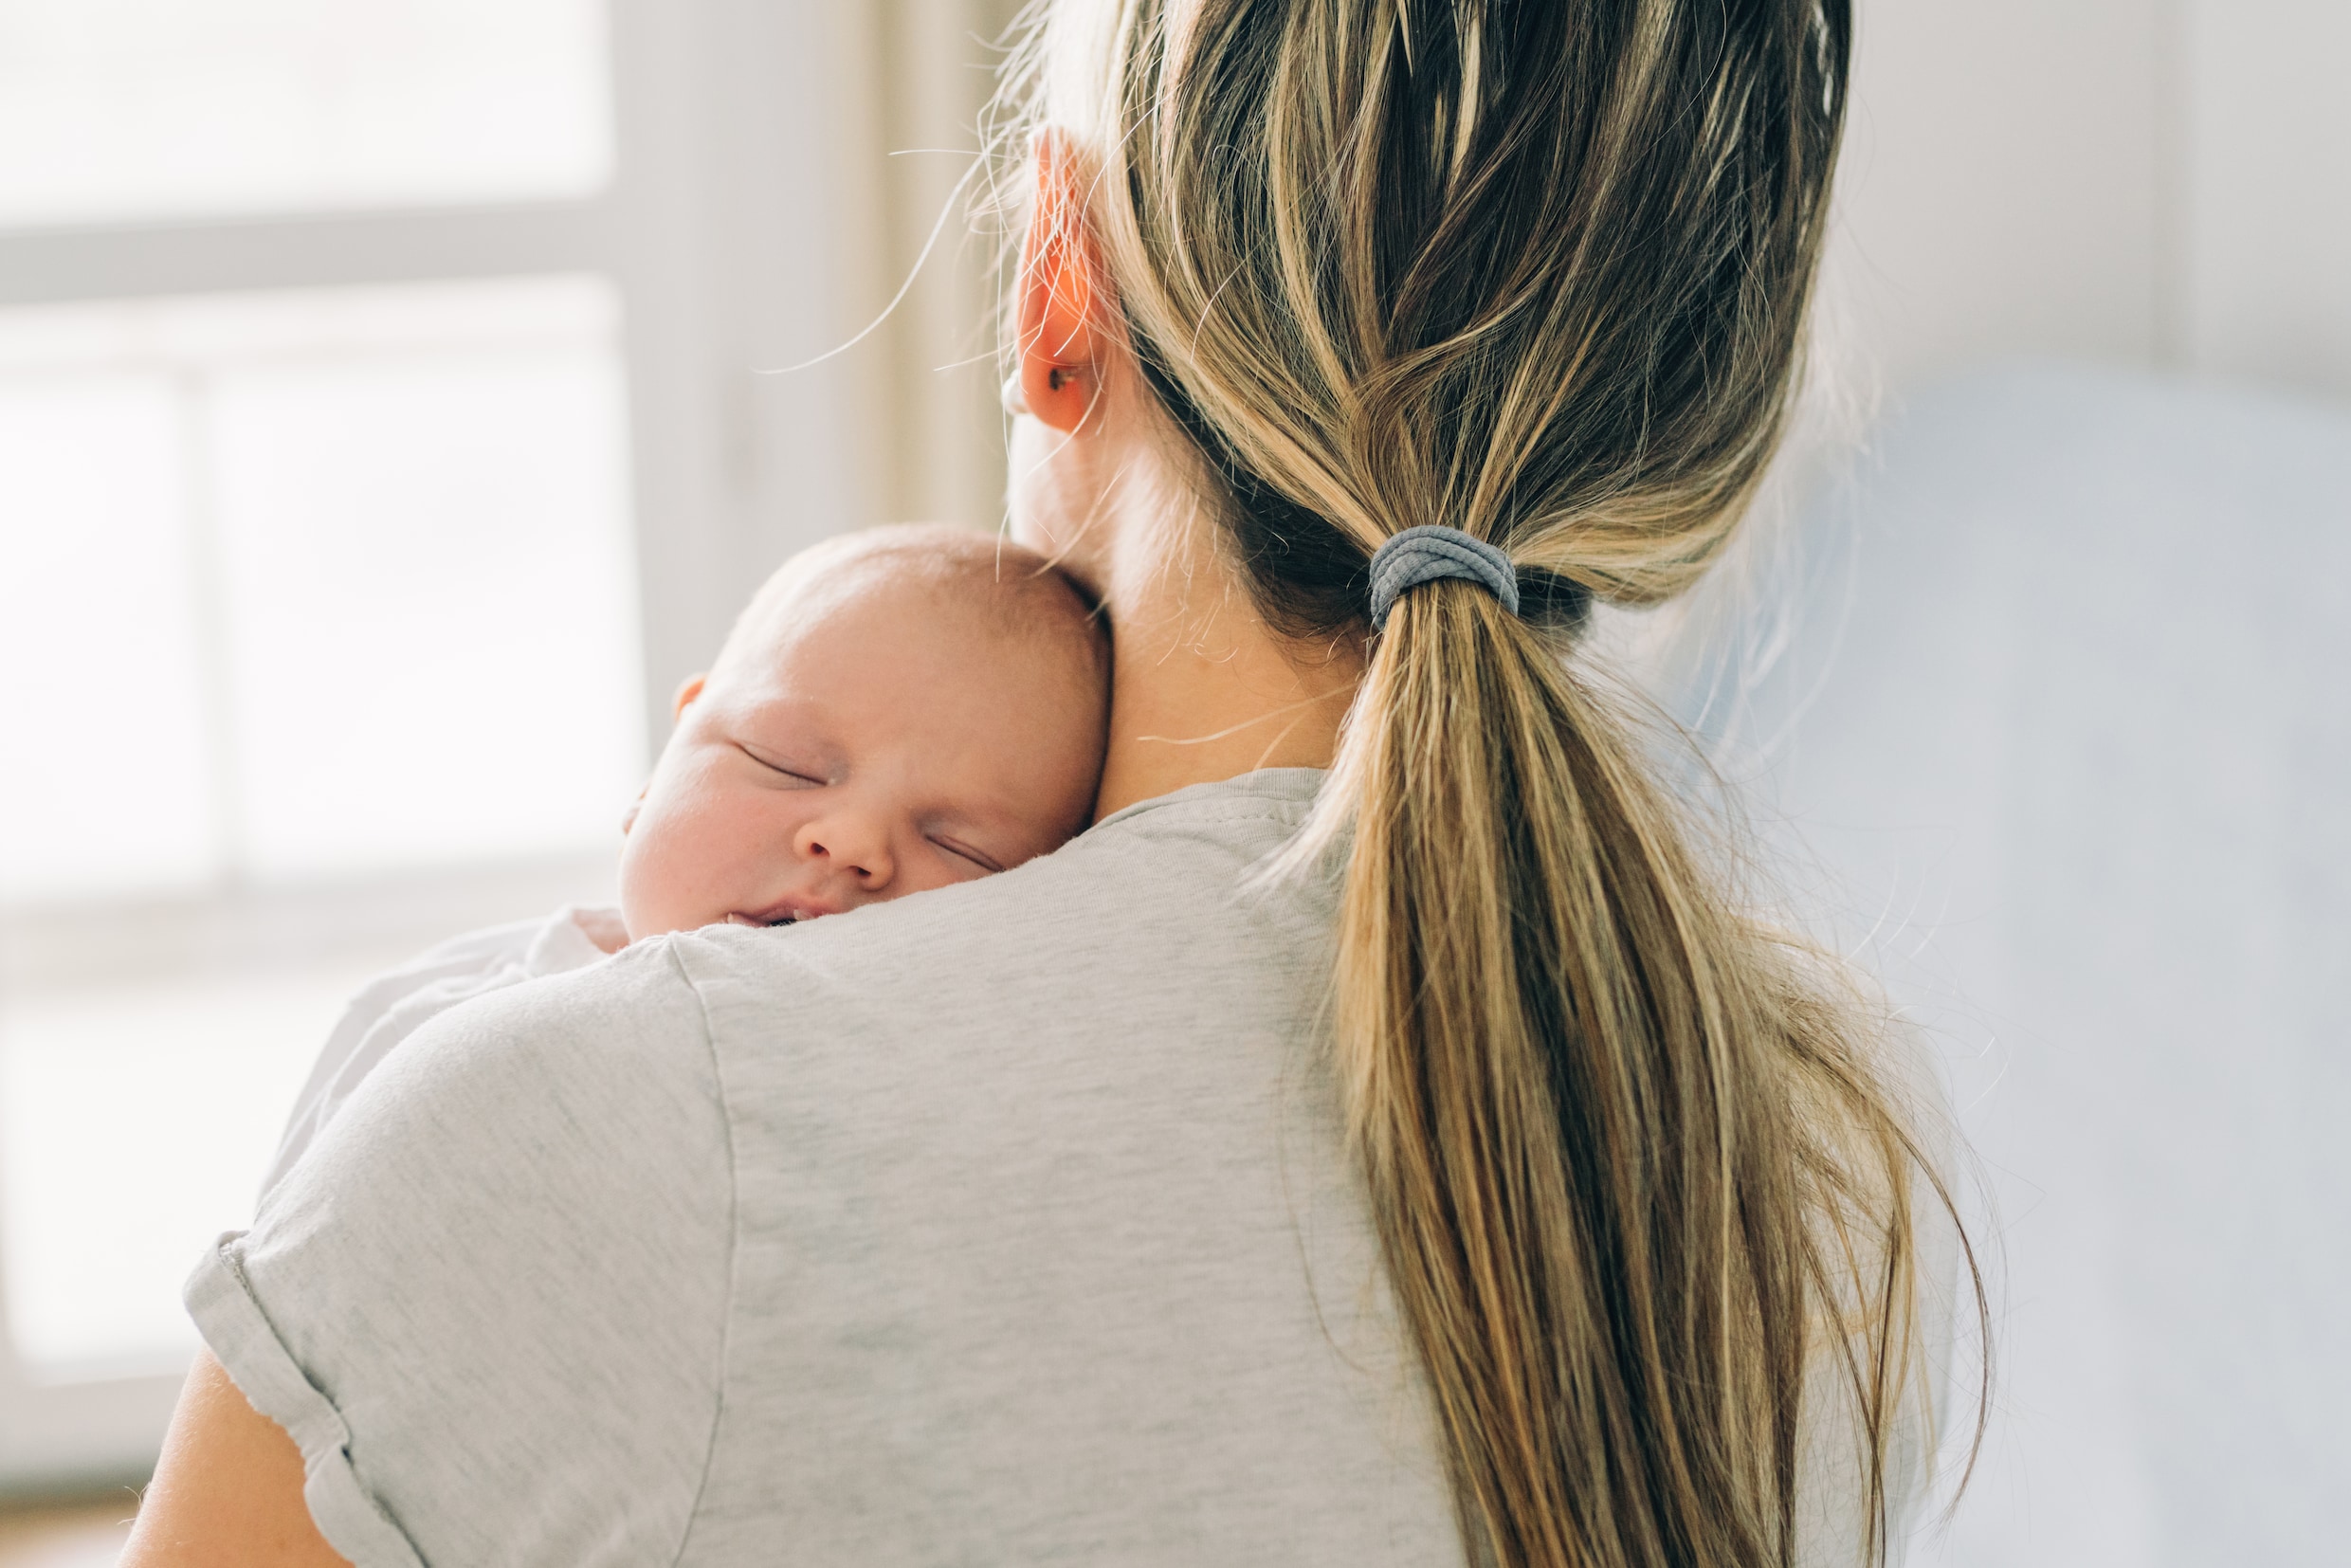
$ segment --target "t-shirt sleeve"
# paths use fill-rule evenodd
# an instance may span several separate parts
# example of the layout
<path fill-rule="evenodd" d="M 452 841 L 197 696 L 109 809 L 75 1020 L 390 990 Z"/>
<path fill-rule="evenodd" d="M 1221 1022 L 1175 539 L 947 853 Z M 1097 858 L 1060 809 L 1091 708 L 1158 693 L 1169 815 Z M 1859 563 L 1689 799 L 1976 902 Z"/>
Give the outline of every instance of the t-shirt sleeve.
<path fill-rule="evenodd" d="M 264 1196 L 282 1179 L 362 1080 L 410 1035 L 437 1013 L 498 988 L 594 962 L 605 957 L 567 908 L 548 918 L 473 932 L 440 944 L 371 983 L 353 998 L 317 1058 L 293 1109 L 261 1189 Z"/>
<path fill-rule="evenodd" d="M 701 1003 L 665 940 L 629 949 L 611 962 L 500 991 L 440 1014 L 369 1078 L 265 1202 L 251 1231 L 226 1237 L 191 1276 L 186 1300 L 199 1331 L 248 1400 L 292 1433 L 305 1459 L 307 1504 L 328 1542 L 360 1568 L 451 1563 L 610 1565 L 673 1561 L 692 1516 L 719 1407 L 730 1269 L 733 1184 L 727 1122 Z"/>

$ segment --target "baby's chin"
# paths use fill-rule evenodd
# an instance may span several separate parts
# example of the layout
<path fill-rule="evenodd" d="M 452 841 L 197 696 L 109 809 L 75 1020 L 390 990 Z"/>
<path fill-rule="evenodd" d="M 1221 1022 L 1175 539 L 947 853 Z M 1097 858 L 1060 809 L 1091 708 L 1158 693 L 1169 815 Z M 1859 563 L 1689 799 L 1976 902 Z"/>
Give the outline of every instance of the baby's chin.
<path fill-rule="evenodd" d="M 711 921 L 697 920 L 688 915 L 648 907 L 631 902 L 624 897 L 618 908 L 627 939 L 630 942 L 642 941 L 656 937 L 695 929 Z"/>

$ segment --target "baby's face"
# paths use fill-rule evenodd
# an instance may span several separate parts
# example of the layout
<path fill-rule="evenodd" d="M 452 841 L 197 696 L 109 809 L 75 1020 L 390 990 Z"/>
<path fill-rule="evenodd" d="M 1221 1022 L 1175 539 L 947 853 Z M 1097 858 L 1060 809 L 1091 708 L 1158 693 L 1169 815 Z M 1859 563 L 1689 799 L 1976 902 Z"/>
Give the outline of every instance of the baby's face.
<path fill-rule="evenodd" d="M 680 720 L 629 830 L 621 870 L 622 911 L 631 939 L 722 922 L 767 925 L 820 916 L 983 876 L 1056 848 L 1090 818 L 1103 737 L 1098 687 L 1063 662 L 1070 656 L 1049 641 L 1009 636 L 926 587 L 877 581 L 804 594 L 776 615 L 756 643 L 682 693 Z"/>

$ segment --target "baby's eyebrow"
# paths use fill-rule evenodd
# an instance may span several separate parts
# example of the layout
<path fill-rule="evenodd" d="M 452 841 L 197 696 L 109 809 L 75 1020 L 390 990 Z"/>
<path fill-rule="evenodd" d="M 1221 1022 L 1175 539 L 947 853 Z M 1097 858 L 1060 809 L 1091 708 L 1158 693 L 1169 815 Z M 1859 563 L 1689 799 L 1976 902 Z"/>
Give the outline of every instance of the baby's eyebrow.
<path fill-rule="evenodd" d="M 722 715 L 722 730 L 730 739 L 774 749 L 786 749 L 836 761 L 839 749 L 822 710 L 805 700 L 772 700 L 763 702 L 748 702 Z"/>

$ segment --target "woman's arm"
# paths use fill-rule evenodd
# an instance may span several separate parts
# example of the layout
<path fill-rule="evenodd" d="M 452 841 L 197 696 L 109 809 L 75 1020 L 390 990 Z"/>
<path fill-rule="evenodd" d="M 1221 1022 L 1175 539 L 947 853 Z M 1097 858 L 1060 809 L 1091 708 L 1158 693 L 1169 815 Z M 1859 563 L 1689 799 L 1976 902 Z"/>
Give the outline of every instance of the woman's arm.
<path fill-rule="evenodd" d="M 191 1274 L 185 1301 L 210 1355 L 188 1387 L 135 1563 L 418 1566 L 425 1561 L 620 1563 L 669 1560 L 687 1533 L 720 1401 L 732 1236 L 732 1177 L 726 1114 L 700 1000 L 669 943 L 652 943 L 587 968 L 495 992 L 439 1013 L 381 1064 L 262 1206 L 250 1231 L 222 1239 Z"/>
<path fill-rule="evenodd" d="M 119 1568 L 350 1568 L 319 1534 L 303 1500 L 304 1468 L 299 1449 L 284 1430 L 252 1407 L 209 1351 L 199 1353 L 173 1419 L 154 1481 L 145 1494 Z"/>

